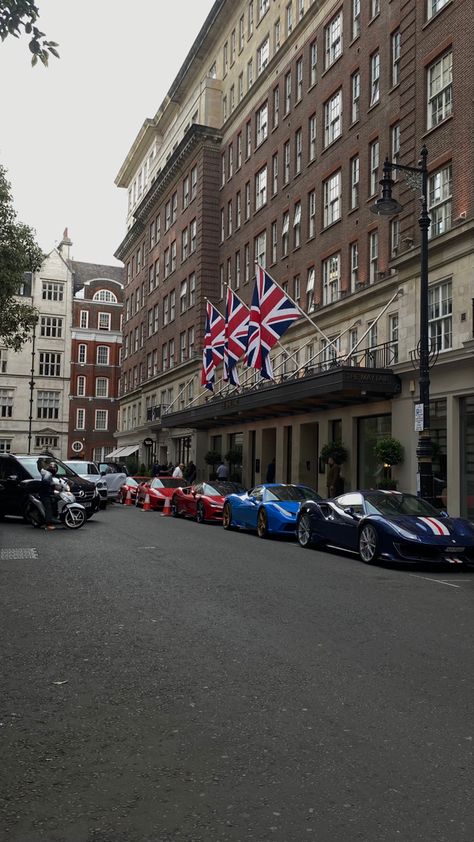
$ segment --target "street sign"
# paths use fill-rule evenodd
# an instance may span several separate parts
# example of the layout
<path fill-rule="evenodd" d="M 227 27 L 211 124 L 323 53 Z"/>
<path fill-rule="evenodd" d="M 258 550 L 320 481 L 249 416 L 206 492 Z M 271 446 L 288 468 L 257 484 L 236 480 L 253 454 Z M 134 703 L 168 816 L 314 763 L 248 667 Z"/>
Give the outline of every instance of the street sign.
<path fill-rule="evenodd" d="M 415 423 L 414 428 L 415 432 L 422 432 L 424 428 L 424 405 L 421 403 L 415 405 Z"/>

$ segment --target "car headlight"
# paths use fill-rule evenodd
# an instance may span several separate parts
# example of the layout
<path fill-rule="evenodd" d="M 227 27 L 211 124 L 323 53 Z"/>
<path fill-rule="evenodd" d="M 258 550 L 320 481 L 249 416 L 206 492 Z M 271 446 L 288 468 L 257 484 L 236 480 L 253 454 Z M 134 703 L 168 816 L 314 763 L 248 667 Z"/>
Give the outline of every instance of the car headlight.
<path fill-rule="evenodd" d="M 408 540 L 417 541 L 421 541 L 420 537 L 416 534 L 410 532 L 397 525 L 398 526 L 392 525 L 393 527 L 398 534 L 402 537 Z"/>
<path fill-rule="evenodd" d="M 104 481 L 100 481 L 96 483 L 96 488 L 99 489 L 104 489 L 107 487 L 105 482 Z"/>
<path fill-rule="evenodd" d="M 275 509 L 282 515 L 288 518 L 290 518 L 294 517 L 294 513 L 289 512 L 282 507 L 276 504 L 275 505 Z"/>

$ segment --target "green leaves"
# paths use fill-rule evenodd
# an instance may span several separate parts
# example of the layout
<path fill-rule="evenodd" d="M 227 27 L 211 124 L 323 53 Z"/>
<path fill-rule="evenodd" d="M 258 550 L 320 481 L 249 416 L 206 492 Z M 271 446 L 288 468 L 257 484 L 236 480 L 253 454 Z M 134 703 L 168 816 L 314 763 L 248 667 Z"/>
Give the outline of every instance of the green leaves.
<path fill-rule="evenodd" d="M 45 34 L 34 25 L 39 17 L 39 8 L 30 0 L 0 0 L 0 38 L 3 42 L 8 36 L 20 38 L 22 27 L 25 35 L 32 36 L 27 44 L 32 55 L 31 65 L 35 66 L 39 60 L 47 67 L 50 54 L 59 59 L 59 54 L 57 50 L 58 44 L 53 41 L 45 40 Z"/>

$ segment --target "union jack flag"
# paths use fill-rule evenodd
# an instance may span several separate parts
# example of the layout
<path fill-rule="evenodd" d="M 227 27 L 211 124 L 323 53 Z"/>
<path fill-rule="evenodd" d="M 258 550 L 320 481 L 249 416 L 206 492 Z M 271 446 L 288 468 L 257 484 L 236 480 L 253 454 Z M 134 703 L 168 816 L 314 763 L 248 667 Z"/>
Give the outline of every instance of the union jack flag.
<path fill-rule="evenodd" d="M 278 341 L 283 334 L 301 314 L 283 291 L 261 266 L 257 266 L 256 280 L 250 312 L 247 346 L 245 359 L 247 366 L 260 370 L 261 376 L 266 379 L 273 379 L 273 372 L 270 357 L 270 350 Z"/>
<path fill-rule="evenodd" d="M 206 308 L 205 336 L 203 352 L 203 361 L 201 377 L 201 384 L 212 391 L 214 387 L 214 382 L 215 368 L 223 358 L 224 354 L 225 330 L 225 321 L 223 317 L 210 301 L 207 301 Z"/>
<path fill-rule="evenodd" d="M 233 291 L 229 286 L 228 286 L 226 300 L 225 335 L 224 358 L 224 373 L 223 377 L 224 381 L 228 381 L 235 386 L 239 386 L 239 381 L 236 366 L 238 361 L 246 351 L 249 321 L 249 309 Z"/>

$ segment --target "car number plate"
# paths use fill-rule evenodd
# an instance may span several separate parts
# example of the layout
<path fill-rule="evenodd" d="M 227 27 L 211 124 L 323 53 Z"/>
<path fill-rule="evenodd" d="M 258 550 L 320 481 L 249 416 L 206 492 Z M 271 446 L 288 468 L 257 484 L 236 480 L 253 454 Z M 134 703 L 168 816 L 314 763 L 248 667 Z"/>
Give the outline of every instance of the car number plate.
<path fill-rule="evenodd" d="M 450 553 L 461 553 L 465 551 L 465 547 L 454 546 L 452 547 L 447 547 L 445 548 L 445 552 Z"/>

